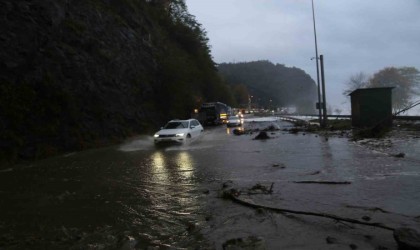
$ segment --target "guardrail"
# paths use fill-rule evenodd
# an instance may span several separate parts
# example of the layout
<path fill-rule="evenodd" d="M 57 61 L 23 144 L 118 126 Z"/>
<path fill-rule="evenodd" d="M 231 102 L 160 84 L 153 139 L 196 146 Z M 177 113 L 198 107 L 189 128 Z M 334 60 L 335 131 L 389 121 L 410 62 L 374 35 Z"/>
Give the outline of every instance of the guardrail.
<path fill-rule="evenodd" d="M 403 120 L 416 121 L 420 120 L 420 116 L 401 116 L 397 115 L 399 116 L 393 116 L 393 119 L 398 120 Z M 280 116 L 284 117 L 289 116 L 308 117 L 314 117 L 314 119 L 320 117 L 316 114 L 303 114 L 289 115 L 285 115 L 277 114 Z M 351 115 L 327 115 L 328 118 L 347 119 L 351 119 Z"/>

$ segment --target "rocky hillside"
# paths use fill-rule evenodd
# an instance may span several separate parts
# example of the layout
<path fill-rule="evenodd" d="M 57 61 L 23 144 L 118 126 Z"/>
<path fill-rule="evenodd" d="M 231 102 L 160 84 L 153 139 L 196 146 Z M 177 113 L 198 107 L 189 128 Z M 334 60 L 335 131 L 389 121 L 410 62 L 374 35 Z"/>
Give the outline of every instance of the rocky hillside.
<path fill-rule="evenodd" d="M 200 26 L 188 12 L 183 1 L 177 1 L 139 0 L 2 0 L 0 4 L 0 116 L 0 159 L 8 161 L 18 158 L 31 159 L 53 155 L 62 152 L 81 149 L 104 144 L 135 134 L 146 133 L 161 125 L 166 119 L 174 117 L 187 117 L 192 109 L 201 101 L 209 99 L 228 100 L 231 96 L 216 97 L 217 89 L 226 88 L 221 82 L 211 57 L 206 37 Z"/>
<path fill-rule="evenodd" d="M 316 85 L 313 79 L 305 72 L 301 69 L 294 67 L 287 67 L 281 64 L 274 64 L 268 61 L 256 61 L 252 62 L 230 63 L 224 63 L 217 66 L 222 77 L 232 86 L 239 85 L 243 85 L 249 90 L 249 94 L 253 96 L 253 103 L 259 106 L 266 107 L 282 107 L 295 106 L 300 113 L 314 113 L 317 96 Z"/>

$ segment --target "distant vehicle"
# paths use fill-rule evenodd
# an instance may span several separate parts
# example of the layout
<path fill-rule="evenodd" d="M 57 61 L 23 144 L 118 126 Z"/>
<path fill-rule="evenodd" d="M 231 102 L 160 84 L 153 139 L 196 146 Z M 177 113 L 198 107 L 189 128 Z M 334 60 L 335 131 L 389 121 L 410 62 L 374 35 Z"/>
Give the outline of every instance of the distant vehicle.
<path fill-rule="evenodd" d="M 223 103 L 219 102 L 211 102 L 207 103 L 203 103 L 197 115 L 197 119 L 204 125 L 213 124 L 213 125 L 226 123 L 226 122 L 228 118 L 231 113 L 231 107 Z"/>
<path fill-rule="evenodd" d="M 227 123 L 227 127 L 234 127 L 241 126 L 243 124 L 243 120 L 239 117 L 237 116 L 230 116 L 227 120 L 226 125 Z"/>
<path fill-rule="evenodd" d="M 198 120 L 194 119 L 190 119 L 186 120 L 171 120 L 163 127 L 159 131 L 154 134 L 154 141 L 156 145 L 163 142 L 170 142 L 183 143 L 187 141 L 188 139 L 198 137 L 204 130 L 202 126 Z"/>

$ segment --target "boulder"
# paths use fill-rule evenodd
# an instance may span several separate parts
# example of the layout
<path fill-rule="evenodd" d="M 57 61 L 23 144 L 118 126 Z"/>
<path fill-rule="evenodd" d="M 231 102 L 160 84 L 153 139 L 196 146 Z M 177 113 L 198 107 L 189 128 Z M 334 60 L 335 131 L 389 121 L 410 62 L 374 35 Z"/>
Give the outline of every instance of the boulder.
<path fill-rule="evenodd" d="M 398 244 L 399 250 L 420 250 L 420 235 L 417 230 L 410 228 L 399 228 L 395 229 L 393 234 L 394 238 Z"/>
<path fill-rule="evenodd" d="M 270 138 L 266 132 L 262 131 L 253 139 L 257 140 L 261 140 L 270 139 Z"/>

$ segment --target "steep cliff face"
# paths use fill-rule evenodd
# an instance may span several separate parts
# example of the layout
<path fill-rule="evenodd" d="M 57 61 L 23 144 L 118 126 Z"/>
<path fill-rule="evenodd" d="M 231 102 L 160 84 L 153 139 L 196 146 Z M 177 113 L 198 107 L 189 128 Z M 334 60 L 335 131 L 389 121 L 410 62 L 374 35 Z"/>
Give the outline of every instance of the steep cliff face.
<path fill-rule="evenodd" d="M 162 66 L 171 47 L 183 47 L 171 35 L 168 24 L 172 22 L 167 10 L 156 1 L 134 0 L 2 0 L 0 4 L 0 144 L 0 158 L 31 158 L 47 156 L 63 151 L 85 148 L 134 134 L 147 132 L 151 124 L 158 124 L 165 117 L 165 113 L 159 110 L 159 102 L 164 102 L 161 90 L 166 88 L 165 83 L 171 80 L 163 78 L 171 68 Z M 179 49 L 187 57 L 192 53 Z"/>

